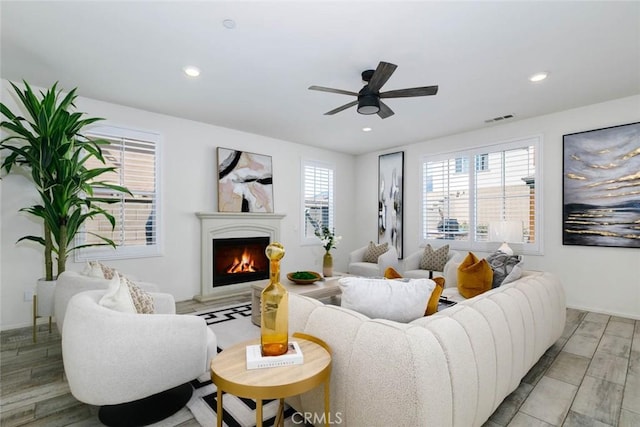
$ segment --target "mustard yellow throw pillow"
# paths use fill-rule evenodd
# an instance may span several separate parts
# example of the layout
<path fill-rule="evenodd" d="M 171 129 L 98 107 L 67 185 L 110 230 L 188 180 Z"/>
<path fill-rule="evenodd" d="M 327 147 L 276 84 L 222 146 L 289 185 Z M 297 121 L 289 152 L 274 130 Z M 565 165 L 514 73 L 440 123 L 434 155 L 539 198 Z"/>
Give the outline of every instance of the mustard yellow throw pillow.
<path fill-rule="evenodd" d="M 384 278 L 389 279 L 395 279 L 402 278 L 402 275 L 396 270 L 392 267 L 387 267 L 385 270 L 384 274 Z"/>
<path fill-rule="evenodd" d="M 432 315 L 438 311 L 438 307 L 439 299 L 443 291 L 445 282 L 445 277 L 435 277 L 431 279 L 436 283 L 436 287 L 434 289 L 428 302 L 427 307 L 425 312 L 425 316 Z"/>
<path fill-rule="evenodd" d="M 492 288 L 493 272 L 486 259 L 479 260 L 471 251 L 463 261 L 458 268 L 457 274 L 458 284 L 457 283 L 458 291 L 464 298 L 472 298 Z"/>

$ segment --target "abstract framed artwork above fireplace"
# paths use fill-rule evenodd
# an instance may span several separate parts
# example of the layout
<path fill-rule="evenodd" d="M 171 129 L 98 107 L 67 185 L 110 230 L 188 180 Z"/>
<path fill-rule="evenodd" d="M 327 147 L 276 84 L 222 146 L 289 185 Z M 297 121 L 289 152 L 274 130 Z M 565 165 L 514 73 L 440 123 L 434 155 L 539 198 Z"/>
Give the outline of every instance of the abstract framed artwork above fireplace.
<path fill-rule="evenodd" d="M 199 212 L 195 214 L 201 221 L 201 294 L 194 296 L 197 301 L 207 301 L 250 292 L 250 287 L 253 282 L 268 279 L 268 263 L 264 254 L 264 249 L 271 242 L 279 241 L 281 224 L 284 214 L 264 213 L 257 213 Z M 227 272 L 231 269 L 236 272 Z"/>

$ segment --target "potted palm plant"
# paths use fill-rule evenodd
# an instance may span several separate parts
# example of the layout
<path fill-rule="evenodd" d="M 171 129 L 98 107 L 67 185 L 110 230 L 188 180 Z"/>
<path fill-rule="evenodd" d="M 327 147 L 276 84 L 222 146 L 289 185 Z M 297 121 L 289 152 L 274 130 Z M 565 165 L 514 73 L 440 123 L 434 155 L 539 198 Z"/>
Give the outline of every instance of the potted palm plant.
<path fill-rule="evenodd" d="M 64 96 L 55 83 L 51 88 L 37 96 L 29 85 L 24 81 L 24 91 L 11 83 L 26 117 L 15 114 L 4 104 L 0 102 L 0 113 L 7 119 L 0 122 L 0 127 L 9 134 L 0 141 L 0 150 L 7 152 L 0 167 L 8 173 L 15 167 L 22 167 L 29 171 L 33 183 L 39 195 L 39 200 L 36 204 L 20 209 L 42 219 L 43 231 L 41 236 L 24 236 L 17 241 L 31 240 L 44 246 L 45 280 L 51 282 L 60 274 L 65 271 L 67 258 L 70 252 L 87 246 L 108 245 L 115 247 L 115 242 L 99 235 L 100 243 L 75 246 L 76 235 L 82 231 L 82 226 L 86 220 L 99 216 L 106 218 L 113 228 L 115 224 L 115 218 L 101 207 L 101 203 L 114 203 L 114 199 L 94 198 L 94 188 L 106 188 L 115 192 L 132 194 L 124 187 L 98 180 L 101 175 L 113 171 L 115 167 L 86 168 L 85 163 L 93 157 L 104 163 L 101 146 L 109 143 L 103 140 L 86 138 L 81 134 L 84 129 L 102 118 L 83 118 L 83 113 L 75 112 L 76 88 Z M 57 267 L 54 271 L 53 254 L 57 257 Z"/>

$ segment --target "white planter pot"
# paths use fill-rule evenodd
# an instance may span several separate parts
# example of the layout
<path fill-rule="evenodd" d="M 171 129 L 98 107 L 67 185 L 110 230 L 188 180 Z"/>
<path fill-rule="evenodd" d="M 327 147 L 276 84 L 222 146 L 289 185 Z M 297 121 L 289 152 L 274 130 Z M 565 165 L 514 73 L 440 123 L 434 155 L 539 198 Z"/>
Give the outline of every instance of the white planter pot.
<path fill-rule="evenodd" d="M 43 279 L 38 279 L 36 288 L 37 304 L 37 311 L 36 315 L 39 317 L 50 317 L 54 315 L 54 297 L 56 282 L 56 280 L 50 281 Z"/>

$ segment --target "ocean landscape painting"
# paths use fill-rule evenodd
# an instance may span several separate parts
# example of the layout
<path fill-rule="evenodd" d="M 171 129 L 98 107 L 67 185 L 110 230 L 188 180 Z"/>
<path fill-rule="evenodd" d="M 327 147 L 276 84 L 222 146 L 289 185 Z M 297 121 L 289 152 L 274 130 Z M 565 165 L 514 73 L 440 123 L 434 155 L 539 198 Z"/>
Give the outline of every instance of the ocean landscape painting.
<path fill-rule="evenodd" d="M 563 245 L 571 245 L 640 248 L 640 122 L 584 132 L 563 135 Z"/>

